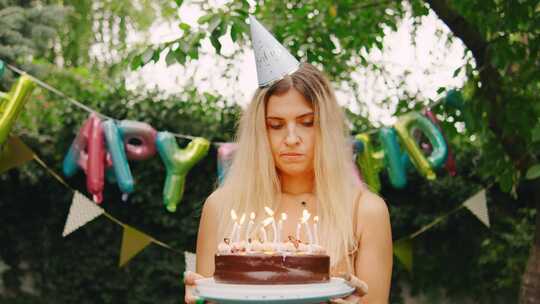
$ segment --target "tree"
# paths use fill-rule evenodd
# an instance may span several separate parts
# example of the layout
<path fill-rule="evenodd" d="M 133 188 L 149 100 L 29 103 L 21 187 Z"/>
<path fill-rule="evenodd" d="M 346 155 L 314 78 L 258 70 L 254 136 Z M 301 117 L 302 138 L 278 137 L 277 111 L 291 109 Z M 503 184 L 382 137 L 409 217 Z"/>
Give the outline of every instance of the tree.
<path fill-rule="evenodd" d="M 219 38 L 227 35 L 241 45 L 248 41 L 249 33 L 246 23 L 247 13 L 252 13 L 262 20 L 271 30 L 297 57 L 322 67 L 336 81 L 344 80 L 352 82 L 348 75 L 359 65 L 368 66 L 361 49 L 380 48 L 385 26 L 394 29 L 409 8 L 414 17 L 418 18 L 433 10 L 451 31 L 451 38 L 461 39 L 471 56 L 464 68 L 469 80 L 464 90 L 468 98 L 463 110 L 471 119 L 467 119 L 466 133 L 478 139 L 475 144 L 479 149 L 481 165 L 477 172 L 485 184 L 496 181 L 502 190 L 517 196 L 520 187 L 527 187 L 532 183 L 534 191 L 527 191 L 519 199 L 540 211 L 540 165 L 537 160 L 540 146 L 540 105 L 537 101 L 540 84 L 539 62 L 540 34 L 538 27 L 540 20 L 540 7 L 537 1 L 499 1 L 485 0 L 465 1 L 429 0 L 425 1 L 413 0 L 400 2 L 390 1 L 349 1 L 303 0 L 284 4 L 280 1 L 259 3 L 252 7 L 245 1 L 234 1 L 218 8 L 203 4 L 201 7 L 205 13 L 199 20 L 200 28 L 193 29 L 181 22 L 180 26 L 185 32 L 180 39 L 158 45 L 133 59 L 132 66 L 136 67 L 151 61 L 157 61 L 162 54 L 166 56 L 167 62 L 178 62 L 183 64 L 189 60 L 196 60 L 202 40 L 208 38 L 219 55 L 221 47 Z M 540 303 L 540 215 L 537 215 L 536 231 L 528 265 L 524 275 L 520 299 L 521 303 Z M 456 115 L 452 120 L 463 122 L 463 115 Z"/>

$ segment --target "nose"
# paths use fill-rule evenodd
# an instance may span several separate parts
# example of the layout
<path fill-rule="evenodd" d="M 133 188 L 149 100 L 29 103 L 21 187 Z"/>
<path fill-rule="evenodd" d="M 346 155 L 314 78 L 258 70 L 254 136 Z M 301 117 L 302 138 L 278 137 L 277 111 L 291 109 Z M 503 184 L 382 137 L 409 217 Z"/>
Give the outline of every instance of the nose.
<path fill-rule="evenodd" d="M 287 130 L 288 128 L 287 138 L 286 136 L 285 142 L 287 145 L 292 146 L 297 144 L 300 142 L 300 138 L 297 133 L 297 131 L 294 124 L 289 124 Z"/>

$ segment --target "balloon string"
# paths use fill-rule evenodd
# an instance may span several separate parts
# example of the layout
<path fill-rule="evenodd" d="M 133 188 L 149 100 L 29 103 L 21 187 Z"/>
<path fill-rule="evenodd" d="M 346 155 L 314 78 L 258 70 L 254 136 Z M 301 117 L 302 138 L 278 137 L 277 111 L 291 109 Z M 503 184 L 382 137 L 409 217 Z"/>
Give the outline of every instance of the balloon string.
<path fill-rule="evenodd" d="M 60 96 L 81 109 L 86 111 L 90 113 L 94 113 L 102 118 L 110 119 L 117 121 L 117 120 L 113 118 L 99 112 L 93 109 L 79 101 L 65 94 L 59 90 L 52 86 L 42 81 L 36 77 L 10 64 L 6 64 L 6 66 L 13 71 L 21 75 L 26 75 L 42 87 Z M 192 140 L 198 138 L 195 136 L 186 134 L 178 133 L 167 131 L 177 138 L 187 139 Z M 434 102 L 424 108 L 431 109 L 436 107 L 445 101 L 445 98 L 439 98 Z M 380 128 L 373 128 L 361 133 L 368 134 L 373 134 L 377 132 Z M 212 142 L 213 145 L 220 146 L 226 143 L 223 142 Z"/>
<path fill-rule="evenodd" d="M 77 191 L 72 187 L 57 173 L 44 162 L 37 154 L 33 153 L 33 159 L 52 176 L 59 182 L 64 186 L 74 192 Z M 173 248 L 169 245 L 152 237 L 145 233 L 151 240 L 155 244 L 170 250 L 176 253 L 185 254 L 181 251 Z M 110 214 L 104 211 L 104 215 L 113 222 L 123 227 L 128 226 Z"/>
<path fill-rule="evenodd" d="M 14 72 L 20 75 L 25 75 L 31 79 L 40 86 L 45 89 L 63 98 L 75 106 L 85 111 L 90 113 L 94 113 L 103 119 L 108 119 L 118 121 L 118 120 L 97 111 L 88 106 L 81 102 L 71 97 L 54 87 L 48 84 L 34 76 L 10 64 L 5 65 Z M 187 139 L 192 140 L 199 137 L 190 135 L 179 133 L 167 131 L 177 138 Z M 222 142 L 212 142 L 213 145 L 219 146 L 225 143 Z"/>

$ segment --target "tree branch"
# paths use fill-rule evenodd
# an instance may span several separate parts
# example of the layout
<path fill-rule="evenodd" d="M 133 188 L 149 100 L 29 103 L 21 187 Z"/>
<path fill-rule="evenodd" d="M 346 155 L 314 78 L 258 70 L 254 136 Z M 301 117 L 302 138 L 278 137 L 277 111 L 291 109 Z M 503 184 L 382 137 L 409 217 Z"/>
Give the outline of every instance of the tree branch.
<path fill-rule="evenodd" d="M 472 53 L 477 65 L 482 86 L 479 92 L 485 101 L 490 103 L 492 109 L 489 114 L 489 127 L 500 140 L 504 150 L 512 160 L 515 167 L 522 171 L 527 169 L 531 160 L 525 148 L 526 146 L 524 139 L 513 136 L 504 136 L 500 118 L 503 113 L 503 103 L 506 98 L 505 93 L 502 91 L 503 85 L 501 76 L 497 69 L 490 64 L 489 45 L 485 38 L 479 31 L 462 16 L 452 9 L 446 0 L 426 0 L 430 7 L 449 28 L 456 37 L 460 38 L 465 45 Z"/>

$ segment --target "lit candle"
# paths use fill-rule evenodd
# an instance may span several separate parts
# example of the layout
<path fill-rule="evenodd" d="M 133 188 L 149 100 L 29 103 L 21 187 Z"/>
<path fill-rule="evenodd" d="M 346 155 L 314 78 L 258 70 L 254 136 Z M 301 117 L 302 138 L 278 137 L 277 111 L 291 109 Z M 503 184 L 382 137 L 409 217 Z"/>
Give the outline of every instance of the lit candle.
<path fill-rule="evenodd" d="M 313 219 L 314 223 L 313 226 L 314 234 L 315 244 L 319 245 L 318 229 L 318 225 L 319 217 L 317 216 L 316 215 Z"/>
<path fill-rule="evenodd" d="M 303 223 L 308 237 L 309 243 L 310 245 L 313 244 L 313 238 L 310 227 L 309 226 L 308 221 L 311 216 L 311 215 L 308 211 L 304 209 L 303 215 L 302 222 Z"/>
<path fill-rule="evenodd" d="M 246 217 L 245 212 L 241 217 L 239 222 L 237 231 L 236 236 L 236 242 L 240 242 L 241 239 L 240 238 L 241 228 L 244 222 Z"/>
<path fill-rule="evenodd" d="M 255 214 L 254 212 L 251 212 L 250 217 L 250 221 L 248 223 L 246 231 L 246 241 L 249 240 L 250 236 L 251 230 L 252 229 L 254 224 Z"/>
<path fill-rule="evenodd" d="M 264 237 L 265 241 L 267 240 L 265 227 L 271 223 L 273 223 L 273 228 L 274 230 L 275 226 L 274 219 L 271 217 L 269 217 L 264 220 L 263 219 L 262 225 L 263 223 Z M 274 242 L 275 244 L 275 240 L 276 232 L 277 231 L 273 230 L 274 235 Z"/>
<path fill-rule="evenodd" d="M 237 219 L 236 211 L 232 210 L 230 212 L 231 217 L 234 222 L 232 231 L 230 236 L 230 240 L 233 242 L 236 235 L 236 233 L 238 229 L 238 225 L 236 221 Z"/>
<path fill-rule="evenodd" d="M 266 212 L 269 216 L 265 221 L 268 220 L 269 223 L 272 223 L 273 239 L 273 243 L 276 243 L 278 240 L 276 223 L 274 217 L 274 211 L 270 208 L 265 206 L 264 208 Z"/>
<path fill-rule="evenodd" d="M 286 213 L 281 213 L 281 218 L 279 222 L 278 223 L 278 237 L 277 241 L 279 242 L 283 241 L 281 239 L 283 227 L 283 223 L 287 218 L 287 217 Z"/>
<path fill-rule="evenodd" d="M 296 235 L 296 240 L 299 241 L 300 241 L 300 237 L 301 223 L 299 223 L 297 224 Z"/>
<path fill-rule="evenodd" d="M 267 241 L 267 236 L 266 231 L 264 227 L 261 227 L 260 230 L 262 234 L 263 238 L 263 243 L 266 243 Z"/>

